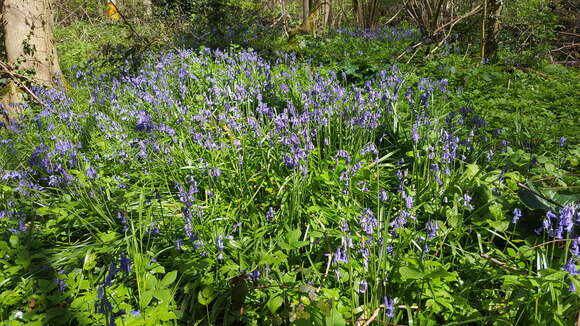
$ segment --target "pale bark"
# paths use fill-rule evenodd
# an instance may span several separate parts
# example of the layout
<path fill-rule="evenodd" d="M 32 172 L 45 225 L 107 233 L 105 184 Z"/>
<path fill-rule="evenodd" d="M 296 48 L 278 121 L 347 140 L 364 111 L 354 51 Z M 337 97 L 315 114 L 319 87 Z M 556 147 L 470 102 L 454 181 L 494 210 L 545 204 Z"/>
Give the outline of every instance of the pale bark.
<path fill-rule="evenodd" d="M 2 22 L 4 30 L 4 40 L 7 62 L 10 68 L 25 73 L 30 73 L 31 81 L 35 84 L 46 87 L 53 87 L 62 83 L 62 74 L 59 64 L 53 36 L 53 20 L 51 4 L 51 0 L 3 0 L 2 13 Z M 8 108 L 10 118 L 16 114 L 14 107 L 6 103 L 21 103 L 23 98 L 12 80 L 3 99 L 3 101 Z"/>
<path fill-rule="evenodd" d="M 153 9 L 151 0 L 143 0 L 144 14 L 145 18 L 149 18 L 152 17 Z"/>

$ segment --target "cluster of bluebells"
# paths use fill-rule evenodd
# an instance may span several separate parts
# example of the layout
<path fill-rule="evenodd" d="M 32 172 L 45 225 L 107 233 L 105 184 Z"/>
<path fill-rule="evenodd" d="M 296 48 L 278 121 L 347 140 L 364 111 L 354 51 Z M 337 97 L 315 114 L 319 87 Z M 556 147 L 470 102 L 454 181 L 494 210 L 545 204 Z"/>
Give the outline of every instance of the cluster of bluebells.
<path fill-rule="evenodd" d="M 103 283 L 97 288 L 97 301 L 94 308 L 96 313 L 105 315 L 108 320 L 107 325 L 113 326 L 117 324 L 115 320 L 117 317 L 127 314 L 124 310 L 115 311 L 113 304 L 110 300 L 110 296 L 108 294 L 108 289 L 113 285 L 113 281 L 117 273 L 120 272 L 127 274 L 131 273 L 131 260 L 127 257 L 125 253 L 120 253 L 119 264 L 119 268 L 117 267 L 117 263 L 114 261 L 110 264 Z M 138 316 L 139 313 L 132 312 L 133 316 Z"/>
<path fill-rule="evenodd" d="M 568 235 L 573 235 L 576 224 L 580 221 L 580 213 L 574 204 L 568 204 L 560 209 L 558 214 L 551 211 L 548 211 L 545 216 L 540 227 L 534 231 L 539 235 L 543 232 L 547 232 L 550 238 L 561 239 Z"/>
<path fill-rule="evenodd" d="M 94 199 L 113 203 L 108 186 L 126 194 L 138 181 L 127 172 L 141 171 L 144 176 L 155 170 L 173 178 L 166 200 L 176 202 L 180 216 L 175 246 L 179 252 L 192 245 L 195 253 L 203 256 L 212 251 L 220 262 L 228 255 L 224 242 L 232 236 L 220 234 L 209 236 L 201 230 L 212 202 L 229 183 L 244 182 L 236 172 L 248 168 L 263 169 L 266 164 L 284 176 L 306 181 L 314 162 L 335 162 L 342 195 L 349 200 L 359 195 L 374 197 L 380 205 L 396 203 L 392 220 L 382 221 L 377 207 L 366 204 L 350 223 L 342 221 L 340 241 L 330 255 L 340 279 L 339 265 L 360 260 L 366 273 L 373 254 L 381 252 L 394 253 L 391 241 L 419 215 L 415 196 L 420 189 L 413 186 L 405 160 L 398 161 L 395 184 L 376 189 L 371 179 L 363 179 L 368 166 L 377 165 L 390 138 L 383 130 L 399 117 L 396 109 L 398 101 L 408 104 L 410 123 L 403 133 L 408 146 L 429 160 L 427 166 L 438 186 L 443 186 L 455 167 L 477 152 L 479 141 L 486 142 L 485 121 L 466 108 L 450 113 L 442 124 L 432 116 L 432 98 L 447 93 L 448 81 L 422 78 L 415 86 L 406 85 L 405 77 L 395 66 L 381 72 L 361 86 L 345 85 L 346 75 L 302 71 L 292 55 L 282 55 L 274 65 L 249 50 L 234 54 L 204 48 L 198 52 L 189 50 L 163 54 L 132 75 L 126 72 L 120 76 L 94 76 L 92 72 L 78 74 L 80 86 L 89 91 L 92 111 L 78 113 L 73 108 L 73 101 L 60 90 L 34 89 L 46 105 L 25 128 L 40 136 L 22 170 L 0 170 L 0 181 L 13 185 L 20 196 L 50 191 L 58 191 L 83 200 L 82 188 Z M 132 263 L 123 252 L 119 264 L 112 262 L 103 284 L 99 286 L 95 311 L 109 316 L 112 324 L 121 311 L 115 312 L 107 294 L 118 271 L 129 273 Z M 579 217 L 576 207 L 567 206 L 557 214 L 549 212 L 541 228 L 557 239 L 574 235 L 574 226 Z M 25 213 L 10 203 L 0 211 L 0 219 L 9 219 L 14 226 L 8 230 L 13 233 L 27 231 Z M 416 31 L 383 30 L 362 32 L 366 38 L 414 39 Z M 429 253 L 429 244 L 439 233 L 439 221 L 430 218 L 425 225 L 423 256 Z M 271 225 L 284 218 L 281 202 L 266 209 L 262 216 Z M 131 232 L 129 217 L 135 216 L 117 207 L 116 225 L 125 232 Z M 152 216 L 145 231 L 154 239 L 167 224 Z M 580 246 L 576 238 L 570 247 L 573 255 L 564 268 L 573 275 Z M 395 309 L 393 297 L 384 296 L 386 316 L 394 317 Z M 85 137 L 87 125 L 94 125 L 94 144 L 87 144 Z M 461 200 L 467 210 L 474 209 L 470 195 L 466 192 Z M 370 290 L 364 274 L 357 290 L 363 294 Z M 267 162 L 253 162 L 264 153 L 271 154 Z M 0 146 L 9 147 L 16 141 L 1 139 Z M 253 280 L 261 277 L 257 268 L 249 275 Z M 521 211 L 514 210 L 513 223 L 521 217 Z M 486 156 L 491 160 L 495 154 L 490 148 Z M 217 161 L 226 156 L 230 161 Z M 507 141 L 500 150 L 507 150 Z"/>
<path fill-rule="evenodd" d="M 540 227 L 534 231 L 539 235 L 545 233 L 551 238 L 558 240 L 570 239 L 570 258 L 567 260 L 562 269 L 567 271 L 570 275 L 578 275 L 580 274 L 577 270 L 577 261 L 580 256 L 580 238 L 577 234 L 577 227 L 580 222 L 580 209 L 575 204 L 568 204 L 561 208 L 557 214 L 551 211 L 548 211 L 545 216 Z M 576 288 L 573 282 L 570 282 L 570 292 L 576 292 Z"/>

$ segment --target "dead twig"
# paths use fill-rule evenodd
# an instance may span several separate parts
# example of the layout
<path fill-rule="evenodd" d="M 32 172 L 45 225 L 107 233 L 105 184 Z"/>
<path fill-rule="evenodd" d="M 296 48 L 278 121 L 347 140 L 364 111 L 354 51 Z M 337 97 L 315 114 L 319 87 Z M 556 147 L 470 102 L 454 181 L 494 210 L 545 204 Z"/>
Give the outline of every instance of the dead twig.
<path fill-rule="evenodd" d="M 551 180 L 556 179 L 561 177 L 576 176 L 580 176 L 580 174 L 562 174 L 564 175 L 550 176 L 539 179 L 534 180 L 530 180 L 530 182 L 537 182 Z"/>
<path fill-rule="evenodd" d="M 532 247 L 523 252 L 531 251 L 530 250 L 536 249 L 540 247 L 554 243 L 561 242 L 573 241 L 577 239 L 555 239 L 557 240 L 546 241 L 548 242 L 541 243 Z"/>
<path fill-rule="evenodd" d="M 573 33 L 569 32 L 558 31 L 557 33 L 567 35 L 573 36 L 580 37 L 580 34 Z"/>
<path fill-rule="evenodd" d="M 381 304 L 378 308 L 373 311 L 372 315 L 368 318 L 364 318 L 363 319 L 364 315 L 355 322 L 355 325 L 359 325 L 366 326 L 370 325 L 378 316 L 380 312 L 380 310 L 385 308 L 385 304 Z M 416 306 L 398 305 L 397 307 L 400 309 L 408 309 L 419 310 L 419 308 L 420 307 Z"/>
<path fill-rule="evenodd" d="M 524 275 L 526 274 L 508 265 L 504 262 L 501 261 L 486 254 L 481 253 L 480 256 L 481 257 L 501 267 L 510 271 L 519 273 L 520 274 Z"/>
<path fill-rule="evenodd" d="M 547 190 L 557 190 L 574 189 L 580 189 L 580 186 L 562 186 L 558 187 L 543 187 L 540 189 Z"/>

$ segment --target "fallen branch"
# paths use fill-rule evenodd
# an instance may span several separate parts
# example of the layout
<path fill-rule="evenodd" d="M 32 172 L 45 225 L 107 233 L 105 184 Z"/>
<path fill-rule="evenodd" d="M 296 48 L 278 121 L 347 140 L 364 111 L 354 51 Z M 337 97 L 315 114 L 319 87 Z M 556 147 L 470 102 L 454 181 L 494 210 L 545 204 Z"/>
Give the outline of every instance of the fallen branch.
<path fill-rule="evenodd" d="M 573 36 L 580 37 L 580 34 L 573 33 L 567 32 L 559 31 L 556 33 L 567 35 Z"/>
<path fill-rule="evenodd" d="M 436 35 L 449 25 L 455 25 L 460 21 L 464 19 L 474 15 L 478 13 L 483 9 L 482 5 L 478 5 L 469 12 L 461 16 L 460 16 L 453 20 L 443 25 L 436 29 L 433 33 L 433 35 Z"/>
<path fill-rule="evenodd" d="M 45 105 L 25 84 L 20 81 L 20 79 L 27 79 L 25 80 L 30 81 L 29 79 L 22 75 L 13 72 L 4 62 L 0 61 L 0 65 L 4 71 L 5 73 L 9 75 L 11 80 L 12 80 L 22 89 L 27 93 L 37 102 L 43 106 L 45 106 Z"/>
<path fill-rule="evenodd" d="M 404 50 L 401 54 L 396 57 L 396 61 L 401 58 L 411 50 L 415 50 L 413 57 L 418 52 L 417 48 L 425 45 L 429 45 L 436 42 L 439 44 L 428 54 L 432 54 L 442 43 L 449 38 L 453 29 L 455 25 L 461 21 L 478 13 L 483 9 L 482 5 L 478 5 L 469 12 L 454 19 L 436 29 L 426 41 L 422 41 L 411 46 Z M 445 31 L 443 38 L 439 41 L 435 41 L 436 36 L 440 34 L 447 26 L 450 26 L 449 30 Z"/>

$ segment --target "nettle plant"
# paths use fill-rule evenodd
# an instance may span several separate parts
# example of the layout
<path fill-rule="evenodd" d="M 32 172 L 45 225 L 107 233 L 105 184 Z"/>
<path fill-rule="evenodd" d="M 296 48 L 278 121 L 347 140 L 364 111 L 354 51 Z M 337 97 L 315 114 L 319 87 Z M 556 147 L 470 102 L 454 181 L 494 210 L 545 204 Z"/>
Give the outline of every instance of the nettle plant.
<path fill-rule="evenodd" d="M 537 234 L 525 227 L 534 224 L 537 211 L 522 209 L 516 191 L 527 170 L 509 167 L 514 151 L 501 133 L 467 108 L 450 107 L 446 80 L 435 81 L 401 73 L 395 65 L 359 87 L 348 84 L 344 75 L 298 63 L 292 55 L 281 55 L 277 62 L 267 62 L 251 51 L 227 52 L 205 50 L 162 54 L 135 73 L 123 70 L 117 77 L 80 72 L 69 97 L 58 91 L 37 90 L 45 106 L 29 112 L 20 123 L 2 132 L 3 167 L 0 210 L 5 231 L 0 243 L 5 264 L 22 267 L 1 272 L 10 293 L 21 287 L 20 296 L 0 304 L 2 317 L 18 323 L 30 321 L 123 324 L 130 325 L 195 324 L 363 324 L 373 322 L 434 324 L 456 321 L 512 323 L 568 323 L 578 308 L 576 268 L 578 208 L 571 202 L 547 216 Z M 39 272 L 14 256 L 16 251 L 27 252 L 36 243 Z M 43 304 L 26 309 L 32 297 Z"/>

